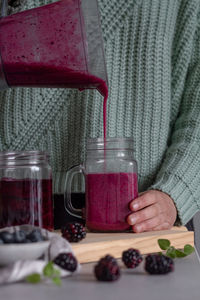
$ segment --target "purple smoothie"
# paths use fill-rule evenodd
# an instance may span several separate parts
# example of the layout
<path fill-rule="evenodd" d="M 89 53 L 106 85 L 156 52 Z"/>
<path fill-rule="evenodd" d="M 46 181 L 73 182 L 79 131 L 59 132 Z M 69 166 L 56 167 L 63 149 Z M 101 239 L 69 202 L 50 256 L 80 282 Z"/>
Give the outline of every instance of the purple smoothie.
<path fill-rule="evenodd" d="M 86 174 L 86 224 L 88 228 L 92 231 L 113 232 L 119 232 L 129 230 L 130 226 L 127 224 L 126 219 L 130 212 L 129 205 L 130 201 L 138 196 L 138 192 L 137 175 L 136 173 L 98 173 L 94 174 Z"/>

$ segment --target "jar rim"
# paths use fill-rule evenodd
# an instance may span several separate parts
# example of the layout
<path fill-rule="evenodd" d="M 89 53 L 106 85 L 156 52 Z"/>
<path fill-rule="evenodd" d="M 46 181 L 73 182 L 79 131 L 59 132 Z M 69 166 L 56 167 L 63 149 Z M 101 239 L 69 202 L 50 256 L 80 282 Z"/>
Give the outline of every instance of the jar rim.
<path fill-rule="evenodd" d="M 17 155 L 21 156 L 28 155 L 47 155 L 47 152 L 46 151 L 36 150 L 17 150 L 15 151 L 9 150 L 5 151 L 1 151 L 0 154 L 1 155 Z"/>
<path fill-rule="evenodd" d="M 101 137 L 96 137 L 92 138 L 88 138 L 87 140 L 88 142 L 97 141 L 101 142 L 101 141 L 105 142 L 103 141 L 109 141 L 107 142 L 111 141 L 115 142 L 116 141 L 133 141 L 133 138 L 131 137 L 105 137 L 107 138 Z"/>
<path fill-rule="evenodd" d="M 133 145 L 134 141 L 132 137 L 110 137 L 103 139 L 105 138 L 101 137 L 99 138 L 89 138 L 87 141 L 87 150 L 110 150 L 114 149 L 133 150 Z"/>
<path fill-rule="evenodd" d="M 28 151 L 6 151 L 0 152 L 0 166 L 4 165 L 4 164 L 8 165 L 25 164 L 37 164 L 49 160 L 49 155 L 48 153 L 44 151 L 35 150 L 32 150 Z"/>

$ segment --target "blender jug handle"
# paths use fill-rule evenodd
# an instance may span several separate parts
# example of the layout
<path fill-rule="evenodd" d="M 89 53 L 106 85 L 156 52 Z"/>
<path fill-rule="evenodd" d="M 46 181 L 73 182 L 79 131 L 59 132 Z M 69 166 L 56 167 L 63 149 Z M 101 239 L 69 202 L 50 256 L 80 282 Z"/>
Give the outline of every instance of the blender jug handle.
<path fill-rule="evenodd" d="M 1 44 L 0 46 L 0 90 L 4 90 L 8 88 L 8 86 L 5 75 L 3 67 L 3 62 L 1 54 Z M 2 0 L 1 3 L 1 12 L 0 19 L 7 16 L 8 8 L 8 0 Z"/>
<path fill-rule="evenodd" d="M 2 0 L 1 3 L 2 1 L 1 8 L 1 17 L 3 17 L 7 16 L 8 8 L 8 0 Z"/>
<path fill-rule="evenodd" d="M 76 165 L 67 170 L 66 175 L 64 193 L 64 205 L 67 212 L 72 216 L 83 220 L 82 211 L 81 209 L 77 209 L 73 207 L 71 199 L 71 191 L 72 183 L 74 175 L 80 173 L 84 175 L 84 169 L 83 165 Z"/>

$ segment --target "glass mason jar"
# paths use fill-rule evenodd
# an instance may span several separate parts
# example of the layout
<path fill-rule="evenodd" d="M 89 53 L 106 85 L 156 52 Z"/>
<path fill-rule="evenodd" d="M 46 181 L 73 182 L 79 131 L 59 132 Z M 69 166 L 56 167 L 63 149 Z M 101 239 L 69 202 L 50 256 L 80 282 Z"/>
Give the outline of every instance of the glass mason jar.
<path fill-rule="evenodd" d="M 129 203 L 138 196 L 137 168 L 137 164 L 134 158 L 133 151 L 133 140 L 129 138 L 108 138 L 105 140 L 101 138 L 88 139 L 87 146 L 86 159 L 85 164 L 73 167 L 67 172 L 65 186 L 65 209 L 73 216 L 82 218 L 82 212 L 72 206 L 71 197 L 71 189 L 73 178 L 76 173 L 82 173 L 85 178 L 86 204 L 86 226 L 90 231 L 109 232 L 118 232 L 130 230 L 130 226 L 126 221 L 127 216 L 130 214 Z"/>
<path fill-rule="evenodd" d="M 27 224 L 43 227 L 49 230 L 53 230 L 53 211 L 52 188 L 52 173 L 51 168 L 48 162 L 48 157 L 47 153 L 39 151 L 24 151 L 8 152 L 0 152 L 0 228 L 8 226 Z"/>

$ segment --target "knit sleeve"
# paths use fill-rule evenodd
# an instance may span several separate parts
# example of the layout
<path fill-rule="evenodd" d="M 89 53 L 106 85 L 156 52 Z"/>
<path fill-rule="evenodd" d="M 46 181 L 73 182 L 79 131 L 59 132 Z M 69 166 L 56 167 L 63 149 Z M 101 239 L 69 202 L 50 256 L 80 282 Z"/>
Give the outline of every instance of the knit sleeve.
<path fill-rule="evenodd" d="M 150 188 L 160 190 L 168 194 L 173 199 L 177 209 L 179 219 L 182 224 L 186 224 L 200 208 L 200 26 L 197 26 L 196 34 L 194 40 L 194 45 L 191 60 L 189 67 L 184 90 L 178 116 L 173 127 L 170 140 L 169 146 L 162 164 L 154 183 Z"/>

